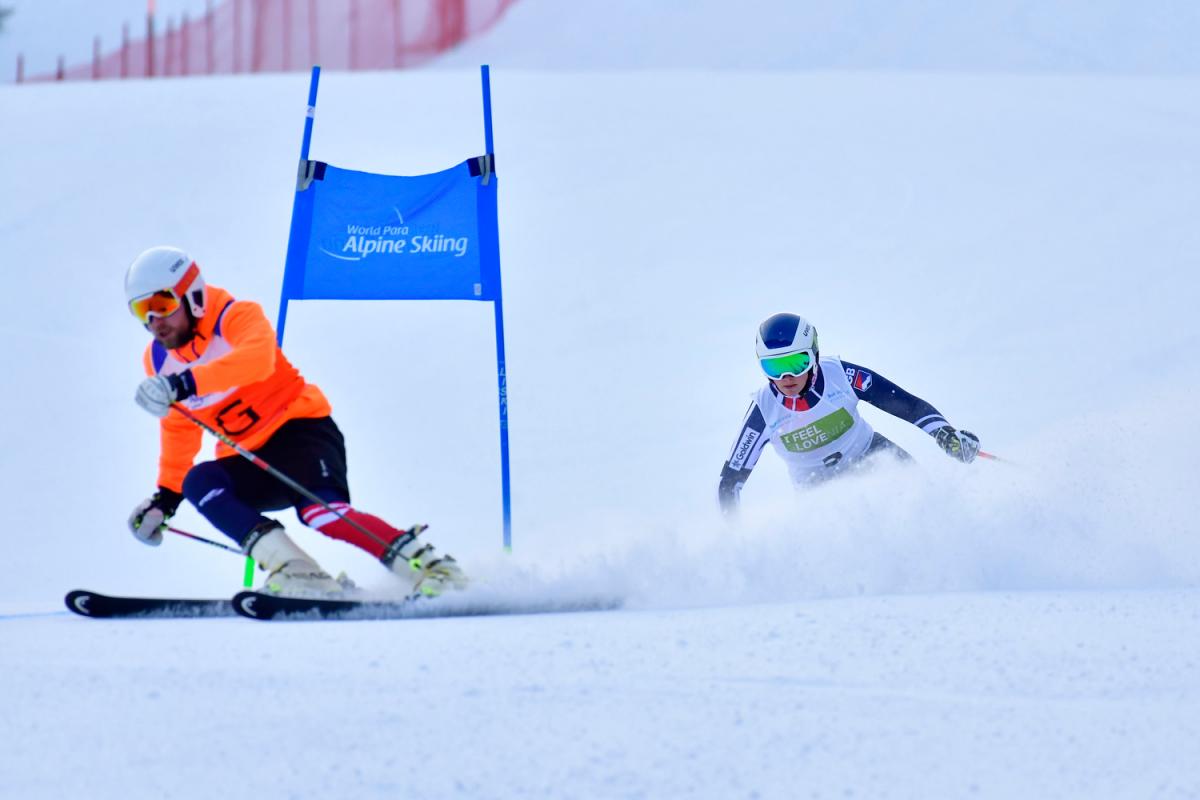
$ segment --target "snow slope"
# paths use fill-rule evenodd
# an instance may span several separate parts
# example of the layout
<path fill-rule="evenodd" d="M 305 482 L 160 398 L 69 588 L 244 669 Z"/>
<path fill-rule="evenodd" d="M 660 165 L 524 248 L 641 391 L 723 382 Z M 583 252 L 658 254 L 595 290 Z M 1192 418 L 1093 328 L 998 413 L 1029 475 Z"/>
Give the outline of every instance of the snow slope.
<path fill-rule="evenodd" d="M 499 67 L 567 70 L 671 68 L 678 69 L 797 69 L 1100 74 L 1196 74 L 1200 69 L 1200 53 L 1194 44 L 1200 31 L 1200 8 L 1188 0 L 1053 0 L 974 0 L 965 3 L 942 0 L 725 0 L 571 0 L 519 0 L 494 29 L 441 58 L 442 64 L 464 66 L 491 63 Z"/>
<path fill-rule="evenodd" d="M 0 247 L 6 383 L 0 474 L 9 493 L 6 583 L 1 591 L 0 796 L 253 796 L 670 797 L 927 796 L 1186 797 L 1200 795 L 1200 770 L 1187 755 L 1200 717 L 1199 559 L 1191 494 L 1200 435 L 1187 414 L 1197 386 L 1198 80 L 1189 76 L 1015 75 L 679 70 L 548 73 L 499 68 L 493 73 L 513 456 L 515 552 L 501 554 L 490 309 L 471 303 L 302 303 L 290 308 L 286 346 L 293 361 L 328 392 L 347 438 L 356 502 L 395 521 L 430 520 L 430 537 L 498 591 L 565 598 L 594 591 L 624 594 L 627 610 L 596 614 L 386 623 L 263 625 L 240 620 L 110 623 L 73 619 L 57 609 L 67 588 L 205 595 L 233 590 L 241 574 L 237 558 L 181 539 L 145 549 L 122 528 L 129 509 L 152 489 L 156 423 L 132 404 L 145 334 L 122 309 L 121 278 L 128 260 L 153 242 L 192 248 L 211 280 L 276 311 L 307 75 L 0 88 Z M 870 422 L 914 453 L 917 469 L 882 469 L 796 496 L 770 453 L 747 484 L 742 522 L 731 527 L 715 513 L 715 477 L 759 379 L 750 344 L 759 319 L 785 308 L 809 315 L 821 330 L 823 349 L 869 365 L 932 403 L 1013 464 L 954 465 L 922 434 L 867 408 Z M 450 165 L 482 149 L 477 73 L 449 68 L 401 74 L 325 75 L 312 155 L 349 168 L 418 173 Z M 363 555 L 301 529 L 289 512 L 280 518 L 328 566 L 379 589 L 389 578 Z M 179 526 L 216 536 L 191 510 Z M 105 732 L 80 748 L 80 730 Z"/>
<path fill-rule="evenodd" d="M 102 622 L 65 618 L 4 620 L 6 647 L 19 647 L 21 658 L 3 655 L 5 680 L 4 750 L 0 786 L 7 797 L 207 797 L 716 798 L 937 797 L 1185 798 L 1197 795 L 1195 646 L 1181 641 L 1181 626 L 1195 626 L 1195 592 L 989 594 L 858 598 L 709 609 L 390 623 Z"/>

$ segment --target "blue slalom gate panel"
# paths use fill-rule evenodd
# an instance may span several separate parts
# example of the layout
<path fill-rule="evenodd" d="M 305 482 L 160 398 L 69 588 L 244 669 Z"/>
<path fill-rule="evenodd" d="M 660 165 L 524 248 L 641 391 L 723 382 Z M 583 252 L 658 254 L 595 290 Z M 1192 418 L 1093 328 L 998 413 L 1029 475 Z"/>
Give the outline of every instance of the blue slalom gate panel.
<path fill-rule="evenodd" d="M 291 284 L 284 289 L 291 299 L 449 299 L 494 300 L 499 291 L 499 263 L 497 241 L 485 226 L 496 217 L 496 181 L 490 156 L 480 156 L 433 175 L 391 176 L 342 169 L 319 162 L 307 162 L 298 195 L 287 272 Z"/>

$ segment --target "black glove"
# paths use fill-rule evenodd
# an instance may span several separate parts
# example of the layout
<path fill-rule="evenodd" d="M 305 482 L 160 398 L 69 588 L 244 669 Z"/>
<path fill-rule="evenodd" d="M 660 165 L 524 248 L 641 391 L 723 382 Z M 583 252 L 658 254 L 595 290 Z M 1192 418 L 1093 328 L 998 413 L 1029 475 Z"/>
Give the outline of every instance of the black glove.
<path fill-rule="evenodd" d="M 167 521 L 173 516 L 183 499 L 183 495 L 167 488 L 159 487 L 155 494 L 141 503 L 135 508 L 128 521 L 131 531 L 139 541 L 152 546 L 157 546 L 161 544 Z"/>
<path fill-rule="evenodd" d="M 934 434 L 936 440 L 939 446 L 950 456 L 965 463 L 970 463 L 976 458 L 980 447 L 980 440 L 976 435 L 970 432 L 957 430 L 951 426 L 945 425 L 938 429 Z"/>

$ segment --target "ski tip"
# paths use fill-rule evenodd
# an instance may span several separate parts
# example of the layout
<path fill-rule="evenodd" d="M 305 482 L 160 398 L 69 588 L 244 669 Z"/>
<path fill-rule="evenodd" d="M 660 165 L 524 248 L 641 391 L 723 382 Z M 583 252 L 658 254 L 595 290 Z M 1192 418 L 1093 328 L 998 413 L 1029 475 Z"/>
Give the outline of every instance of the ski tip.
<path fill-rule="evenodd" d="M 65 595 L 64 601 L 68 610 L 79 615 L 90 617 L 95 615 L 90 608 L 90 602 L 95 593 L 85 590 L 72 590 Z"/>
<path fill-rule="evenodd" d="M 92 618 L 196 618 L 229 616 L 233 614 L 230 602 L 223 598 L 173 598 L 109 595 L 87 590 L 72 590 L 65 595 L 64 602 L 68 610 L 77 615 Z"/>
<path fill-rule="evenodd" d="M 364 608 L 364 603 L 351 597 L 313 597 L 278 595 L 264 593 L 256 591 L 243 591 L 235 595 L 232 602 L 236 613 L 247 618 L 259 620 L 325 620 L 353 616 Z"/>
<path fill-rule="evenodd" d="M 235 612 L 239 615 L 250 619 L 263 620 L 271 619 L 275 614 L 274 609 L 269 609 L 266 602 L 261 602 L 266 597 L 257 591 L 241 591 L 234 596 L 232 601 Z"/>

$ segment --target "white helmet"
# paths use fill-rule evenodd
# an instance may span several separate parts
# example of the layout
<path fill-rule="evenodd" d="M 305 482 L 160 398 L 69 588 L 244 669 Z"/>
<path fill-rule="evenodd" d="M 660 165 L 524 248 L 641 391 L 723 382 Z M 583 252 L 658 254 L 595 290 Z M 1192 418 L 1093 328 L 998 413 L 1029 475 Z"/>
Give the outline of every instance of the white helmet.
<path fill-rule="evenodd" d="M 146 250 L 134 260 L 127 270 L 124 286 L 127 306 L 141 321 L 146 322 L 146 309 L 135 305 L 135 301 L 145 301 L 157 293 L 169 291 L 178 301 L 187 305 L 193 318 L 198 319 L 204 316 L 208 293 L 197 263 L 183 250 L 172 247 L 161 246 Z"/>
<path fill-rule="evenodd" d="M 760 323 L 756 340 L 756 352 L 763 370 L 772 380 L 788 375 L 802 375 L 813 369 L 819 360 L 818 336 L 815 327 L 804 318 L 791 313 L 778 313 Z"/>

